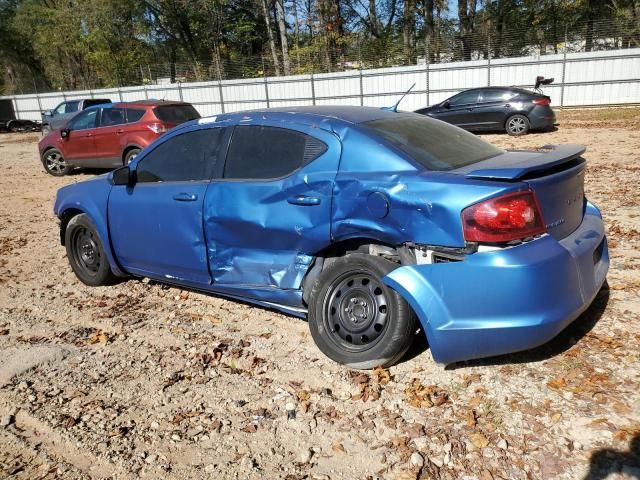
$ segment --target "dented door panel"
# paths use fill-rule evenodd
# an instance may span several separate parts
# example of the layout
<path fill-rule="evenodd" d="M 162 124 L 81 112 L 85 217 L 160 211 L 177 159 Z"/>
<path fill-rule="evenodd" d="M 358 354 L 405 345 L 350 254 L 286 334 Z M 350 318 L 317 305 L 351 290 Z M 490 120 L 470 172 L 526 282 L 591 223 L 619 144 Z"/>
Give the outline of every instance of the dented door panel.
<path fill-rule="evenodd" d="M 205 197 L 204 224 L 210 273 L 214 285 L 257 287 L 275 287 L 285 289 L 298 289 L 315 253 L 329 245 L 331 238 L 331 209 L 333 184 L 341 153 L 341 145 L 336 135 L 323 130 L 302 125 L 284 125 L 280 122 L 254 121 L 252 125 L 284 127 L 310 135 L 324 142 L 328 147 L 325 153 L 289 176 L 272 180 L 216 180 L 211 183 Z"/>

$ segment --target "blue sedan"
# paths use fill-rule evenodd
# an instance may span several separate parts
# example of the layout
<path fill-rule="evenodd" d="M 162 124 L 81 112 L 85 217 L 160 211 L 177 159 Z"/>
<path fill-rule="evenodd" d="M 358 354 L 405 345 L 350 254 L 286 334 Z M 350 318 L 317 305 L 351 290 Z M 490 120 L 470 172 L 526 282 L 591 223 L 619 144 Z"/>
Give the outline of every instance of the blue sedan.
<path fill-rule="evenodd" d="M 306 318 L 316 345 L 331 359 L 354 368 L 388 366 L 399 360 L 410 346 L 419 327 L 425 332 L 435 361 L 447 363 L 529 349 L 550 340 L 588 307 L 605 281 L 609 260 L 601 212 L 584 198 L 585 148 L 578 145 L 551 146 L 532 151 L 503 151 L 461 129 L 418 114 L 390 112 L 368 107 L 326 107 L 272 109 L 228 114 L 196 120 L 172 130 L 144 150 L 129 164 L 111 173 L 59 189 L 54 206 L 69 261 L 77 277 L 87 285 L 103 285 L 125 276 L 143 277 L 245 301 Z"/>

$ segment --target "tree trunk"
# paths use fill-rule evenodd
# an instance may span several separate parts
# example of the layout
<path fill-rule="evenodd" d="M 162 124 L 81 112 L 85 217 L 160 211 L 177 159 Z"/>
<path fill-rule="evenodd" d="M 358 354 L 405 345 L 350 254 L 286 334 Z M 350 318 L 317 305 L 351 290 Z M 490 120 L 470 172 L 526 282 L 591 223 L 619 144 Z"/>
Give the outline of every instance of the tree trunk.
<path fill-rule="evenodd" d="M 270 18 L 269 9 L 267 5 L 267 0 L 260 0 L 266 27 L 268 39 L 272 56 L 276 77 L 281 75 L 274 36 L 271 26 Z"/>
<path fill-rule="evenodd" d="M 299 43 L 300 25 L 299 21 L 298 12 L 297 2 L 296 0 L 292 0 L 293 13 L 294 21 L 294 37 L 296 47 L 299 48 Z"/>
<path fill-rule="evenodd" d="M 416 59 L 415 50 L 415 0 L 404 0 L 403 21 L 403 34 L 404 48 L 407 61 L 408 64 L 415 64 Z"/>
<path fill-rule="evenodd" d="M 282 51 L 283 65 L 284 75 L 290 75 L 290 62 L 288 44 L 286 33 L 285 11 L 284 6 L 284 0 L 275 0 L 278 23 L 280 34 L 281 45 Z"/>
<path fill-rule="evenodd" d="M 460 26 L 460 37 L 462 45 L 462 56 L 464 60 L 471 60 L 472 46 L 472 35 L 474 31 L 474 24 L 476 9 L 476 0 L 458 0 L 458 11 Z"/>
<path fill-rule="evenodd" d="M 369 0 L 368 16 L 369 18 L 369 26 L 371 33 L 374 37 L 379 38 L 380 36 L 379 21 L 377 15 L 375 0 Z"/>
<path fill-rule="evenodd" d="M 424 9 L 423 13 L 424 21 L 424 37 L 425 59 L 426 63 L 432 63 L 432 59 L 433 53 L 431 46 L 433 36 L 434 24 L 434 17 L 433 13 L 434 7 L 434 0 L 425 0 L 423 5 Z"/>

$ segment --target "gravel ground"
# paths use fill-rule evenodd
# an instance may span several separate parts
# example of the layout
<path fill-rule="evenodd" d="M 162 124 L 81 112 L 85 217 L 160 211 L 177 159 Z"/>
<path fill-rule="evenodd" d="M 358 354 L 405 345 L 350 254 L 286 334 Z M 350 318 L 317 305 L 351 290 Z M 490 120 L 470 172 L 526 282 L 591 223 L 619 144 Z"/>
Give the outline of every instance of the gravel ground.
<path fill-rule="evenodd" d="M 147 478 L 192 479 L 525 479 L 640 478 L 640 226 L 640 109 L 626 111 L 623 121 L 590 112 L 561 112 L 559 131 L 518 138 L 486 134 L 485 139 L 501 147 L 520 148 L 556 143 L 582 143 L 588 146 L 587 196 L 603 209 L 609 235 L 612 263 L 607 286 L 586 313 L 550 344 L 528 352 L 444 367 L 435 363 L 420 336 L 407 357 L 395 368 L 365 372 L 351 371 L 329 361 L 314 347 L 305 322 L 263 309 L 135 278 L 107 288 L 89 288 L 75 279 L 59 242 L 57 221 L 51 210 L 56 188 L 88 178 L 97 172 L 80 172 L 62 179 L 45 175 L 36 152 L 37 133 L 0 135 L 0 376 L 0 478 L 23 479 Z"/>

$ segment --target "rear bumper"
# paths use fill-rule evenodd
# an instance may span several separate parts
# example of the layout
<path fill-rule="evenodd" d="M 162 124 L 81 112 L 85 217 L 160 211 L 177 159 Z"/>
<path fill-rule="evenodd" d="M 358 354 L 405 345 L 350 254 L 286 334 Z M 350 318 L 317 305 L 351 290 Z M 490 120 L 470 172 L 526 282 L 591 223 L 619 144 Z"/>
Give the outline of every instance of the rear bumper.
<path fill-rule="evenodd" d="M 545 106 L 536 106 L 531 111 L 528 116 L 530 122 L 530 126 L 531 130 L 548 130 L 553 129 L 556 122 L 556 118 L 555 113 L 552 108 Z"/>
<path fill-rule="evenodd" d="M 582 225 L 569 236 L 559 241 L 548 235 L 536 240 L 514 247 L 469 255 L 461 262 L 407 266 L 396 269 L 383 279 L 385 283 L 399 292 L 412 306 L 425 330 L 434 359 L 446 364 L 458 361 L 504 354 L 532 348 L 549 341 L 580 315 L 591 303 L 605 281 L 609 264 L 608 249 L 600 212 L 593 204 L 588 204 Z"/>

